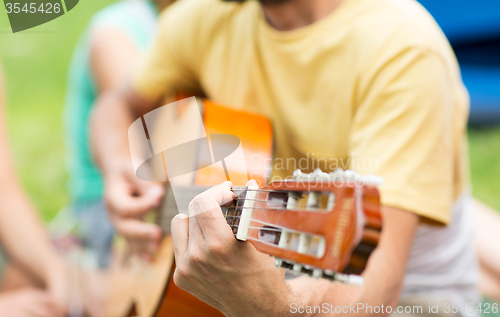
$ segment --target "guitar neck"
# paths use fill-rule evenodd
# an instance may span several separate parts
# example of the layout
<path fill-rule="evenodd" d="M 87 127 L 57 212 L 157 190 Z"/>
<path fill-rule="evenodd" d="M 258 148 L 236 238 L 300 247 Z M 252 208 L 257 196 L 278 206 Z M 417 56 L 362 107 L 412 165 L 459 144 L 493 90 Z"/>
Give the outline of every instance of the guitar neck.
<path fill-rule="evenodd" d="M 159 213 L 156 219 L 155 223 L 158 224 L 164 233 L 170 233 L 170 225 L 172 220 L 179 212 L 176 201 L 180 201 L 186 206 L 194 197 L 212 187 L 210 186 L 192 186 L 175 189 L 175 195 L 171 186 L 167 186 L 165 192 L 165 196 Z M 234 187 L 233 191 L 235 194 L 235 199 L 233 203 L 233 207 L 222 207 L 222 212 L 233 232 L 236 230 L 239 220 L 233 217 L 235 212 L 241 213 L 241 208 L 243 206 L 243 202 L 246 195 L 246 187 Z M 240 209 L 234 208 L 234 206 L 239 206 Z M 234 212 L 229 212 L 232 208 Z"/>
<path fill-rule="evenodd" d="M 176 202 L 177 200 L 184 203 L 186 206 L 194 197 L 210 188 L 212 186 L 193 186 L 178 188 L 176 188 L 175 193 L 170 185 L 166 185 L 165 194 L 160 211 L 156 219 L 155 223 L 158 224 L 164 233 L 170 233 L 170 227 L 172 219 L 179 213 Z"/>
<path fill-rule="evenodd" d="M 272 183 L 264 188 L 242 187 L 232 187 L 235 197 L 229 206 L 221 207 L 222 214 L 236 239 L 252 243 L 258 251 L 277 257 L 276 265 L 293 271 L 298 274 L 304 274 L 352 284 L 360 284 L 360 277 L 339 273 L 344 272 L 359 274 L 364 270 L 369 257 L 377 245 L 381 228 L 378 190 L 372 185 L 357 187 L 352 182 L 340 183 L 330 177 L 326 182 L 308 179 L 307 182 L 291 181 L 284 184 Z M 171 220 L 177 213 L 176 200 L 187 205 L 195 196 L 210 188 L 203 185 L 175 189 L 167 188 L 162 214 L 159 224 L 165 232 L 169 233 Z M 365 220 L 365 229 L 358 233 L 357 218 Z M 354 238 L 362 236 L 361 241 Z"/>

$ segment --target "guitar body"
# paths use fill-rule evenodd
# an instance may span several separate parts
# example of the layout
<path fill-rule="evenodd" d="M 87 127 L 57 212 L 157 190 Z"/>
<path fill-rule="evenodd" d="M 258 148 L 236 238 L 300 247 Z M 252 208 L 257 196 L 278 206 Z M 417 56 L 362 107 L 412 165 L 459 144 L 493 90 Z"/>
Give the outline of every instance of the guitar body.
<path fill-rule="evenodd" d="M 123 242 L 114 244 L 113 253 L 113 262 L 109 276 L 108 298 L 105 303 L 105 309 L 106 317 L 123 317 L 128 316 L 153 317 L 197 317 L 201 316 L 212 317 L 224 316 L 221 312 L 201 301 L 192 295 L 178 288 L 173 282 L 174 261 L 172 241 L 169 232 L 170 220 L 159 224 L 166 233 L 153 263 L 145 263 L 129 253 Z M 214 164 L 210 166 L 197 166 L 193 182 L 194 186 L 213 186 L 226 179 L 228 174 L 234 186 L 244 186 L 249 178 L 255 179 L 260 185 L 264 185 L 271 167 L 273 147 L 273 136 L 271 124 L 267 118 L 254 114 L 230 109 L 205 100 L 201 109 L 205 131 L 207 135 L 233 135 L 239 138 L 244 154 L 246 162 L 257 162 L 260 164 L 247 164 L 247 173 L 243 173 L 238 167 L 231 170 L 231 164 L 226 164 L 227 172 L 221 170 L 220 165 Z M 172 192 L 167 189 L 163 210 L 168 206 L 175 206 Z M 225 145 L 218 144 L 220 148 Z M 234 146 L 230 143 L 227 147 Z M 218 148 L 213 146 L 213 151 Z"/>
<path fill-rule="evenodd" d="M 127 249 L 124 243 L 117 242 L 114 249 L 112 269 L 109 275 L 108 298 L 105 303 L 105 312 L 107 317 L 139 316 L 144 317 L 196 317 L 200 316 L 213 317 L 223 317 L 222 313 L 179 288 L 173 283 L 173 273 L 175 269 L 172 240 L 169 231 L 171 218 L 176 214 L 180 196 L 175 194 L 170 177 L 158 223 L 165 233 L 158 253 L 152 263 L 146 263 L 134 257 Z M 218 184 L 227 179 L 231 180 L 234 186 L 245 186 L 248 179 L 255 179 L 261 188 L 265 185 L 272 167 L 273 149 L 273 139 L 272 126 L 268 119 L 262 116 L 230 109 L 204 100 L 201 109 L 205 134 L 199 136 L 207 136 L 210 143 L 210 152 L 211 162 L 206 162 L 207 155 L 197 153 L 202 159 L 196 159 L 191 178 L 186 185 L 202 188 Z M 366 265 L 368 258 L 377 245 L 382 224 L 379 208 L 379 194 L 375 186 L 364 186 L 358 201 L 365 213 L 366 222 L 361 241 L 356 247 L 344 252 L 341 263 L 335 266 L 339 271 L 357 274 L 361 273 Z M 312 220 L 317 218 L 324 222 L 331 221 L 340 207 L 325 213 L 321 213 L 311 217 L 307 216 L 300 221 L 303 228 L 309 218 L 311 225 L 311 233 L 318 225 Z M 348 193 L 352 196 L 355 188 L 330 189 L 333 185 L 326 184 L 322 190 L 324 194 L 336 195 L 340 199 Z M 233 226 L 236 233 L 241 213 L 244 207 L 235 207 L 229 215 L 228 224 Z M 256 218 L 261 213 L 268 216 L 273 213 L 282 218 L 283 223 L 287 223 L 287 217 L 275 211 L 270 212 L 262 211 L 267 206 L 264 200 L 255 200 L 263 205 L 254 213 Z M 227 155 L 244 148 L 244 159 L 240 154 L 239 159 L 226 159 Z M 266 191 L 280 189 L 272 183 L 263 189 L 264 195 Z M 300 262 L 304 256 L 295 252 L 294 260 Z M 182 122 L 183 113 L 190 112 L 182 110 L 175 112 Z M 276 252 L 289 253 L 263 244 L 262 247 L 277 250 Z M 327 236 L 332 230 L 324 230 L 320 235 Z M 256 230 L 252 240 L 258 240 L 259 234 Z M 226 136 L 236 136 L 240 143 L 235 145 L 235 139 Z M 153 138 L 156 132 L 149 130 L 149 137 Z M 241 161 L 247 162 L 243 170 L 240 165 Z M 282 201 L 281 205 L 285 206 L 291 202 Z M 168 117 L 164 122 L 172 122 L 172 118 Z M 350 207 L 346 209 L 349 214 L 354 207 Z M 198 151 L 203 152 L 203 145 Z M 191 193 L 189 200 L 195 196 Z M 292 210 L 290 215 L 298 212 Z M 327 246 L 326 253 L 331 249 Z M 354 235 L 351 231 L 351 241 Z"/>

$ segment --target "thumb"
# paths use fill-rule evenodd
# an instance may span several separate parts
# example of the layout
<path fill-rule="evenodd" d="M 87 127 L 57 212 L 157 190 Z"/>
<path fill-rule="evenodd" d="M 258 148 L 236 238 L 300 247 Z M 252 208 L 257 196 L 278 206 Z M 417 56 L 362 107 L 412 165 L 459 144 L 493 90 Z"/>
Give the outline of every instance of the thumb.
<path fill-rule="evenodd" d="M 144 201 L 148 202 L 154 206 L 152 207 L 157 207 L 160 203 L 165 191 L 164 187 L 165 186 L 161 183 L 150 181 L 145 181 L 135 178 L 135 186 L 139 194 Z"/>
<path fill-rule="evenodd" d="M 163 196 L 165 191 L 164 186 L 158 183 L 154 182 L 149 182 L 149 183 L 144 190 L 144 196 L 151 200 L 151 201 L 155 201 L 159 204 Z"/>

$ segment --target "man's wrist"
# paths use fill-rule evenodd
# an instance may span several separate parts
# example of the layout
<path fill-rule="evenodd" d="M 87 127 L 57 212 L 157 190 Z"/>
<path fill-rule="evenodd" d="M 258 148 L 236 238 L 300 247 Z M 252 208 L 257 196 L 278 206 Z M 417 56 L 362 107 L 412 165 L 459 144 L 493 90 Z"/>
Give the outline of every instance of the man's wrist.
<path fill-rule="evenodd" d="M 283 285 L 277 285 L 271 292 L 267 292 L 263 297 L 262 304 L 254 311 L 245 315 L 237 314 L 233 317 L 238 317 L 243 316 L 248 317 L 252 317 L 256 315 L 256 313 L 261 316 L 277 317 L 288 316 L 291 311 L 291 305 L 296 304 L 304 306 L 307 300 L 304 296 L 295 292 L 288 282 L 283 281 Z M 294 314 L 294 316 L 307 316 L 304 314 Z"/>
<path fill-rule="evenodd" d="M 281 315 L 275 315 L 278 316 L 283 316 L 287 315 L 291 313 L 294 306 L 303 306 L 310 305 L 311 301 L 305 296 L 308 294 L 301 294 L 296 291 L 289 283 L 287 283 L 288 289 L 287 296 L 285 296 L 285 302 L 281 311 Z M 301 313 L 295 311 L 294 316 L 299 316 L 303 317 L 308 315 L 305 312 Z"/>

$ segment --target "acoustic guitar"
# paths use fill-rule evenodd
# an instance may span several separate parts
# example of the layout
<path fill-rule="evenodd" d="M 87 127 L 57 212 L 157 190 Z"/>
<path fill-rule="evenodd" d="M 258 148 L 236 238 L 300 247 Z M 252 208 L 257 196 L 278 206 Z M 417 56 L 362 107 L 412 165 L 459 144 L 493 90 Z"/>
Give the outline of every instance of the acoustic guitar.
<path fill-rule="evenodd" d="M 155 220 L 165 233 L 158 252 L 152 263 L 146 263 L 133 256 L 121 239 L 116 242 L 113 251 L 113 262 L 109 277 L 108 297 L 105 303 L 106 316 L 113 317 L 138 316 L 147 317 L 173 316 L 177 317 L 224 316 L 219 311 L 179 288 L 172 282 L 175 268 L 172 241 L 169 233 L 171 220 L 178 212 L 178 204 L 184 203 L 208 188 L 227 179 L 233 181 L 235 198 L 231 206 L 223 207 L 222 212 L 236 239 L 253 244 L 257 250 L 276 257 L 276 267 L 283 267 L 297 275 L 303 274 L 316 278 L 324 278 L 338 282 L 356 284 L 362 283 L 361 273 L 378 242 L 382 225 L 378 189 L 381 180 L 375 176 L 363 177 L 353 172 L 337 170 L 329 175 L 318 170 L 306 175 L 296 170 L 293 178 L 264 185 L 271 167 L 273 148 L 272 124 L 263 116 L 227 108 L 206 100 L 198 102 L 206 135 L 213 144 L 208 150 L 198 145 L 198 152 L 210 150 L 212 162 L 204 162 L 206 156 L 199 152 L 190 177 L 191 186 L 173 188 L 168 181 L 165 198 Z M 244 160 L 255 164 L 248 164 L 245 173 L 230 162 L 223 162 L 229 148 L 235 148 L 234 139 L 223 137 L 225 134 L 237 137 L 243 150 Z M 251 188 L 244 187 L 248 178 L 255 179 L 261 187 Z M 230 144 L 215 146 L 216 141 L 223 144 L 227 140 Z M 149 131 L 149 138 L 153 138 L 155 134 Z M 226 153 L 219 156 L 216 149 Z M 365 224 L 360 229 L 359 223 Z"/>

